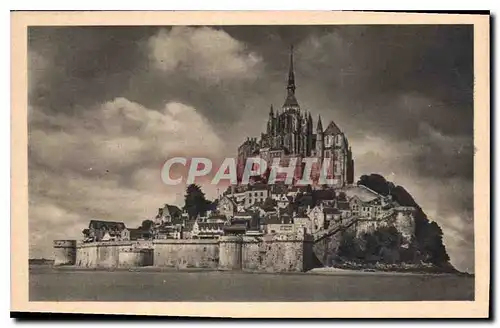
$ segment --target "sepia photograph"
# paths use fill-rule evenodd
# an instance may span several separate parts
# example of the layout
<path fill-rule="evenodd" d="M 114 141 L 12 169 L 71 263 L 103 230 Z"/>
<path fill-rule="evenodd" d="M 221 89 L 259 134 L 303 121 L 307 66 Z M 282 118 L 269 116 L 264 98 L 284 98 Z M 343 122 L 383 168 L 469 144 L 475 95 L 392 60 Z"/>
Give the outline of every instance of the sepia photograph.
<path fill-rule="evenodd" d="M 106 25 L 98 19 L 79 22 L 78 18 L 107 14 L 87 12 L 58 21 L 58 15 L 37 24 L 36 16 L 26 16 L 18 33 L 24 54 L 16 60 L 27 71 L 17 91 L 22 102 L 13 109 L 13 122 L 26 127 L 12 132 L 20 135 L 17 171 L 23 196 L 13 200 L 24 214 L 13 218 L 26 251 L 17 255 L 12 269 L 23 271 L 23 303 L 54 304 L 46 309 L 57 312 L 57 304 L 69 304 L 66 309 L 87 304 L 123 304 L 133 310 L 135 302 L 176 302 L 179 309 L 184 304 L 269 304 L 338 304 L 352 307 L 354 317 L 356 304 L 391 304 L 411 307 L 402 314 L 426 317 L 425 309 L 437 311 L 441 303 L 461 301 L 482 313 L 488 313 L 489 265 L 489 16 L 475 15 L 412 15 L 355 13 L 351 21 L 342 20 L 350 13 L 325 13 L 316 22 L 311 14 L 266 13 L 260 22 L 254 13 L 238 24 L 237 13 L 223 13 L 220 20 L 175 18 L 175 12 L 162 19 L 152 13 L 151 21 L 118 19 Z M 280 311 L 276 316 L 292 317 L 298 313 Z M 415 310 L 414 300 L 430 306 Z M 481 35 L 473 21 L 481 21 Z"/>

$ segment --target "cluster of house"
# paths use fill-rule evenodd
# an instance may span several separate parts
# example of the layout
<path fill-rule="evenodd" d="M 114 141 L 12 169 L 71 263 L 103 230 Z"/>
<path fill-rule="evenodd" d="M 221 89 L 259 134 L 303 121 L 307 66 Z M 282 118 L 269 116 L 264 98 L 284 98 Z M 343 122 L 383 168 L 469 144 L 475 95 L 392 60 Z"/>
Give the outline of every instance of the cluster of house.
<path fill-rule="evenodd" d="M 305 229 L 306 233 L 313 235 L 317 233 L 356 218 L 356 233 L 368 232 L 389 221 L 399 229 L 404 236 L 410 239 L 414 233 L 413 208 L 401 206 L 390 197 L 381 195 L 362 185 L 351 185 L 335 189 L 328 188 L 316 190 L 306 187 L 258 184 L 243 186 L 232 186 L 215 201 L 216 209 L 193 218 L 176 206 L 167 204 L 159 210 L 150 226 L 128 229 L 123 222 L 116 222 L 92 220 L 84 233 L 85 241 L 141 240 L 160 239 L 188 239 L 217 238 L 222 235 L 233 234 L 259 235 L 268 234 L 292 234 Z"/>

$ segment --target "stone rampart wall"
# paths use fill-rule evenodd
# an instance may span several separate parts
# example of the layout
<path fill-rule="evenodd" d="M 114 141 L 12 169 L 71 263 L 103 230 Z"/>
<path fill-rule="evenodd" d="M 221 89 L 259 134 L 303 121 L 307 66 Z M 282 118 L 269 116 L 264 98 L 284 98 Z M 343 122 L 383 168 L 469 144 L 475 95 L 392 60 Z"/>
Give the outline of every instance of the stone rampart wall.
<path fill-rule="evenodd" d="M 113 242 L 105 242 L 83 243 L 78 244 L 76 248 L 76 265 L 78 266 L 92 268 L 115 268 L 121 266 L 125 266 L 125 263 L 130 263 L 130 266 L 139 266 L 152 265 L 152 247 L 151 243 L 144 242 L 124 241 L 117 241 Z"/>
<path fill-rule="evenodd" d="M 188 268 L 217 268 L 219 261 L 219 241 L 215 239 L 187 239 L 171 240 L 167 239 L 165 240 L 155 240 L 153 244 L 154 250 L 154 265 L 158 267 L 169 267 L 181 269 Z"/>
<path fill-rule="evenodd" d="M 76 246 L 76 265 L 81 267 L 100 268 L 132 267 L 153 265 L 157 267 L 168 267 L 180 269 L 197 268 L 276 272 L 290 272 L 305 271 L 309 269 L 312 256 L 312 241 L 299 234 L 292 235 L 240 236 L 223 236 L 219 239 L 206 239 L 156 240 L 147 244 L 128 241 L 112 242 L 81 243 Z"/>

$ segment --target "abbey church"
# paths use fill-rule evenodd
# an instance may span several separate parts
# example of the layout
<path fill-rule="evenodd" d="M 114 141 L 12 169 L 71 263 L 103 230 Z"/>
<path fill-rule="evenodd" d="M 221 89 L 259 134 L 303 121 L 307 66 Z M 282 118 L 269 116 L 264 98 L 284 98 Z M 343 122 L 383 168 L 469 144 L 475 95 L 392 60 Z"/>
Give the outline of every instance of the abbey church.
<path fill-rule="evenodd" d="M 311 114 L 301 108 L 296 97 L 293 51 L 291 47 L 286 99 L 283 105 L 275 110 L 271 104 L 266 132 L 261 134 L 260 139 L 248 137 L 238 149 L 238 175 L 242 172 L 247 158 L 257 156 L 264 159 L 269 163 L 275 158 L 279 158 L 285 163 L 288 158 L 298 158 L 300 164 L 303 158 L 314 157 L 320 165 L 325 158 L 329 158 L 331 167 L 328 169 L 334 181 L 333 188 L 339 188 L 353 183 L 354 173 L 354 162 L 352 155 L 351 148 L 345 135 L 337 125 L 332 120 L 324 130 L 320 115 L 315 127 Z"/>

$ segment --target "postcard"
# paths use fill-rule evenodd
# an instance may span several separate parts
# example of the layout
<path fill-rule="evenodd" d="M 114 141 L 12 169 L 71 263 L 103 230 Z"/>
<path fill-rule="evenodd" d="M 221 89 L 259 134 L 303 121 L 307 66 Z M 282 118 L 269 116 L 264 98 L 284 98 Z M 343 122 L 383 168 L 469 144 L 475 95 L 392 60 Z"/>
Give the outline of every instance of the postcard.
<path fill-rule="evenodd" d="M 484 318 L 489 316 L 490 262 L 490 144 L 489 15 L 342 12 L 87 12 L 12 12 L 12 216 L 11 220 L 12 294 L 11 311 L 69 313 L 132 314 L 171 316 L 269 318 Z"/>

